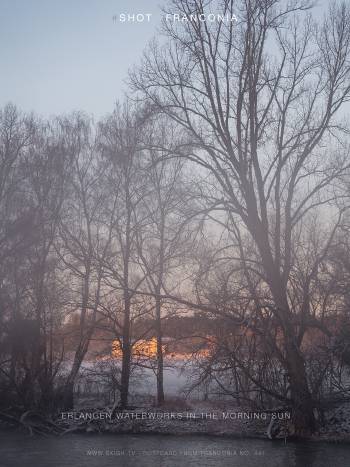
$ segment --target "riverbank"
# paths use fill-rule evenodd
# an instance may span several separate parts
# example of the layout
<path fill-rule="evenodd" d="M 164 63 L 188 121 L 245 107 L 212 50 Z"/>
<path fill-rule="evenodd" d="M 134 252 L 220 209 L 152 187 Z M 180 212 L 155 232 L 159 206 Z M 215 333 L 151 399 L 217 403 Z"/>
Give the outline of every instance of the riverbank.
<path fill-rule="evenodd" d="M 82 410 L 78 412 L 64 412 L 54 421 L 59 425 L 70 431 L 93 433 L 98 432 L 121 434 L 157 434 L 178 435 L 207 434 L 215 436 L 254 437 L 266 438 L 266 429 L 269 423 L 269 415 L 260 417 L 252 412 L 232 410 L 226 411 L 212 409 L 201 410 L 171 411 L 143 407 L 122 412 L 118 411 L 111 412 L 109 418 L 104 411 Z"/>
<path fill-rule="evenodd" d="M 183 410 L 178 410 L 174 407 L 158 409 L 147 407 L 139 407 L 132 410 L 124 411 L 100 409 L 96 410 L 80 408 L 79 411 L 70 413 L 75 419 L 69 420 L 69 413 L 62 413 L 54 420 L 67 432 L 105 433 L 124 434 L 160 434 L 181 436 L 194 434 L 216 436 L 225 436 L 239 438 L 260 438 L 289 439 L 293 437 L 291 430 L 291 415 L 287 410 L 256 412 L 247 409 L 227 406 L 219 408 L 208 405 L 210 404 L 201 405 L 197 403 L 190 406 Z M 350 443 L 350 404 L 342 404 L 341 406 L 330 408 L 325 411 L 318 430 L 310 439 L 314 441 L 325 441 Z"/>
<path fill-rule="evenodd" d="M 4 428 L 13 427 L 18 427 L 32 434 L 52 434 L 62 436 L 72 433 L 89 434 L 97 433 L 118 434 L 126 434 L 173 435 L 177 436 L 204 435 L 223 437 L 265 439 L 269 438 L 286 440 L 294 437 L 291 429 L 292 423 L 290 413 L 286 410 L 259 412 L 252 411 L 247 408 L 227 407 L 218 408 L 208 405 L 193 404 L 185 409 L 179 409 L 175 407 L 154 408 L 148 407 L 139 407 L 123 411 L 111 407 L 103 408 L 80 407 L 78 411 L 62 412 L 50 417 L 41 415 L 35 412 L 29 411 L 17 418 L 11 415 L 1 418 L 0 427 Z M 325 410 L 318 431 L 308 439 L 315 441 L 350 443 L 350 404 L 343 404 L 339 406 Z"/>

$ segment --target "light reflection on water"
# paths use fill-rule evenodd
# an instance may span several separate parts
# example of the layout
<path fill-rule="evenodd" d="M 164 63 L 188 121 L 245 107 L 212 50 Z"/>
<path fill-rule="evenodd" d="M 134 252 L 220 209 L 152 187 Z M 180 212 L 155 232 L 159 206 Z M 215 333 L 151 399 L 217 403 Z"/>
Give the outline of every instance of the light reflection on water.
<path fill-rule="evenodd" d="M 208 436 L 114 435 L 69 435 L 64 437 L 34 438 L 14 432 L 0 432 L 0 467 L 7 467 L 105 467 L 175 467 L 219 467 L 337 467 L 350 466 L 350 445 L 306 442 L 272 442 L 265 440 L 223 438 Z"/>

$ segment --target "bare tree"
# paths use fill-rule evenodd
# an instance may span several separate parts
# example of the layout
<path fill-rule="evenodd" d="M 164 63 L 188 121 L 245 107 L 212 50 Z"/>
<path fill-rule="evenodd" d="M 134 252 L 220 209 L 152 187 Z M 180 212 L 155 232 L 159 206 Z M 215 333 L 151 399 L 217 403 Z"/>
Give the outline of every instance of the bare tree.
<path fill-rule="evenodd" d="M 64 188 L 68 157 L 65 151 L 62 139 L 55 122 L 44 122 L 31 116 L 27 117 L 22 115 L 12 106 L 7 106 L 4 111 L 2 140 L 3 144 L 2 193 L 3 251 L 1 279 L 2 311 L 6 316 L 5 348 L 9 355 L 9 364 L 2 369 L 10 383 L 10 387 L 17 392 L 17 398 L 24 407 L 47 406 L 54 404 L 53 386 L 59 363 L 56 354 L 54 331 L 62 318 L 56 284 L 57 274 L 57 265 L 53 249 L 64 192 Z"/>
<path fill-rule="evenodd" d="M 148 293 L 153 294 L 155 306 L 154 313 L 155 330 L 157 345 L 157 401 L 159 406 L 164 403 L 164 397 L 163 374 L 164 370 L 163 347 L 163 322 L 166 318 L 166 309 L 170 307 L 160 296 L 169 293 L 179 292 L 184 279 L 184 271 L 188 261 L 189 253 L 193 253 L 195 236 L 194 209 L 191 195 L 193 191 L 190 187 L 190 180 L 185 177 L 185 161 L 177 159 L 166 160 L 163 153 L 156 148 L 171 147 L 180 142 L 171 123 L 164 120 L 154 120 L 149 129 L 150 136 L 145 141 L 146 152 L 145 156 L 148 163 L 145 172 L 147 182 L 146 191 L 142 204 L 143 220 L 137 235 L 139 263 L 145 272 Z"/>
<path fill-rule="evenodd" d="M 348 165 L 346 148 L 342 136 L 345 123 L 335 118 L 350 95 L 349 74 L 350 32 L 349 9 L 345 4 L 332 5 L 322 25 L 316 25 L 307 13 L 312 4 L 306 1 L 230 1 L 174 0 L 169 3 L 169 9 L 187 17 L 187 21 L 164 23 L 165 34 L 171 39 L 164 47 L 153 44 L 144 57 L 142 67 L 131 75 L 133 86 L 160 112 L 165 113 L 181 126 L 192 139 L 192 147 L 180 147 L 177 153 L 203 168 L 215 181 L 217 188 L 213 193 L 216 208 L 221 207 L 229 216 L 246 261 L 248 243 L 253 247 L 259 266 L 255 271 L 267 286 L 271 299 L 266 316 L 266 303 L 257 303 L 261 320 L 270 315 L 277 321 L 283 336 L 283 347 L 278 356 L 290 379 L 291 398 L 296 432 L 302 433 L 314 430 L 313 403 L 309 388 L 301 344 L 305 326 L 299 326 L 308 314 L 307 299 L 295 309 L 289 298 L 289 290 L 296 252 L 293 246 L 306 214 L 327 205 L 341 211 L 339 185 L 337 181 Z M 195 15 L 205 15 L 213 10 L 239 20 L 208 22 L 199 20 Z M 337 148 L 334 153 L 329 150 L 332 144 Z M 335 233 L 330 227 L 329 241 Z"/>
<path fill-rule="evenodd" d="M 77 114 L 61 121 L 71 155 L 70 175 L 66 189 L 66 195 L 59 226 L 59 239 L 56 250 L 61 262 L 62 275 L 68 274 L 70 281 L 70 301 L 67 300 L 66 309 L 68 313 L 78 313 L 78 335 L 74 336 L 75 349 L 72 364 L 65 382 L 63 390 L 63 403 L 66 408 L 73 408 L 73 401 L 74 385 L 84 359 L 87 353 L 95 328 L 98 317 L 98 309 L 100 301 L 102 273 L 102 263 L 97 260 L 98 256 L 103 258 L 108 246 L 108 238 L 104 238 L 103 227 L 103 211 L 100 206 L 103 205 L 105 193 L 102 187 L 104 168 L 98 157 L 97 144 L 91 122 L 82 115 Z"/>
<path fill-rule="evenodd" d="M 143 194 L 142 187 L 144 183 L 142 168 L 141 147 L 142 134 L 147 115 L 139 108 L 134 109 L 130 101 L 121 106 L 117 106 L 113 114 L 100 124 L 100 143 L 103 157 L 109 164 L 109 175 L 107 179 L 107 185 L 110 195 L 109 211 L 107 228 L 111 246 L 107 257 L 103 261 L 105 272 L 106 283 L 116 294 L 117 300 L 112 300 L 114 311 L 114 323 L 116 332 L 119 337 L 122 354 L 122 362 L 120 388 L 120 406 L 125 408 L 128 404 L 129 387 L 131 370 L 133 341 L 132 334 L 133 311 L 139 314 L 139 309 L 133 289 L 137 289 L 144 280 L 144 276 L 138 267 L 135 259 L 137 230 L 139 229 L 139 207 Z M 111 309 L 107 310 L 107 315 L 111 318 Z M 115 314 L 120 310 L 121 317 Z"/>

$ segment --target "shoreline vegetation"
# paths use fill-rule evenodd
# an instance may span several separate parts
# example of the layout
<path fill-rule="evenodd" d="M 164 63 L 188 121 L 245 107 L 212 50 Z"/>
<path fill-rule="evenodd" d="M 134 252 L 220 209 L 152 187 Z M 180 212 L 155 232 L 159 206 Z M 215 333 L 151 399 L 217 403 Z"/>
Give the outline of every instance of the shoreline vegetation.
<path fill-rule="evenodd" d="M 82 408 L 78 410 L 48 414 L 44 414 L 31 410 L 20 414 L 18 408 L 13 407 L 0 412 L 0 430 L 11 429 L 16 429 L 33 436 L 63 436 L 76 433 L 89 435 L 95 433 L 117 435 L 129 434 L 170 435 L 182 436 L 193 435 L 203 435 L 223 437 L 266 439 L 277 441 L 302 440 L 343 443 L 350 443 L 350 404 L 345 403 L 340 406 L 330 408 L 324 412 L 323 420 L 320 421 L 318 430 L 310 436 L 297 436 L 293 433 L 290 409 L 283 408 L 263 411 L 253 411 L 248 409 L 234 407 L 230 408 L 204 407 L 197 406 L 187 409 L 144 407 L 130 407 L 124 410 L 117 407 Z"/>

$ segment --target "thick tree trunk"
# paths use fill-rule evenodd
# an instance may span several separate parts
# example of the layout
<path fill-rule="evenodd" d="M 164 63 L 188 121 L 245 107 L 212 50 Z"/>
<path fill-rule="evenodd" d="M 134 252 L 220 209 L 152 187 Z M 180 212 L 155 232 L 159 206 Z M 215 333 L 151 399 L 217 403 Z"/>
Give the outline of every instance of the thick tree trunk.
<path fill-rule="evenodd" d="M 296 436 L 307 436 L 314 432 L 316 427 L 315 418 L 313 408 L 313 400 L 308 385 L 305 367 L 305 361 L 298 348 L 295 347 L 291 342 L 287 342 L 286 347 L 286 357 L 290 382 L 292 410 L 292 420 Z"/>
<path fill-rule="evenodd" d="M 305 365 L 305 360 L 296 342 L 295 330 L 292 321 L 292 313 L 290 309 L 286 295 L 284 292 L 282 281 L 276 280 L 271 288 L 274 298 L 278 314 L 283 328 L 286 369 L 288 373 L 291 393 L 292 415 L 292 420 L 294 427 L 295 435 L 300 436 L 306 436 L 315 431 L 315 418 L 313 408 L 313 402 L 311 393 L 309 389 Z"/>
<path fill-rule="evenodd" d="M 269 279 L 270 288 L 276 308 L 275 312 L 283 331 L 284 337 L 284 343 L 285 363 L 289 378 L 291 393 L 292 415 L 292 419 L 295 435 L 300 436 L 306 436 L 314 432 L 316 423 L 313 408 L 313 403 L 312 396 L 309 389 L 308 384 L 304 358 L 296 342 L 296 331 L 293 322 L 293 314 L 288 302 L 286 289 L 286 285 L 281 276 L 279 269 L 274 263 L 268 244 L 268 239 L 263 237 L 262 232 L 258 243 L 266 274 Z"/>

